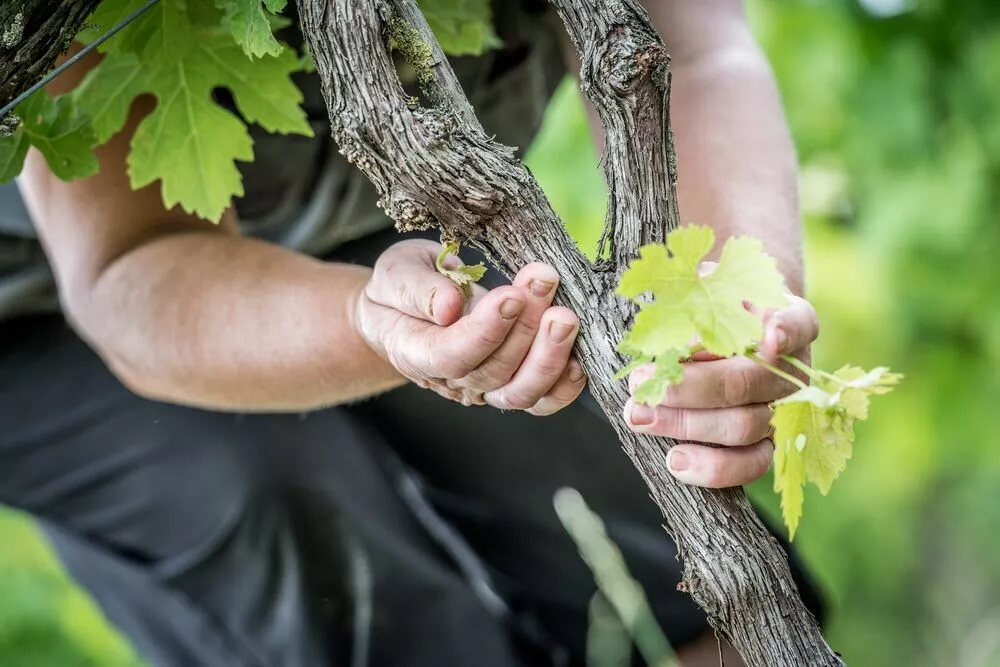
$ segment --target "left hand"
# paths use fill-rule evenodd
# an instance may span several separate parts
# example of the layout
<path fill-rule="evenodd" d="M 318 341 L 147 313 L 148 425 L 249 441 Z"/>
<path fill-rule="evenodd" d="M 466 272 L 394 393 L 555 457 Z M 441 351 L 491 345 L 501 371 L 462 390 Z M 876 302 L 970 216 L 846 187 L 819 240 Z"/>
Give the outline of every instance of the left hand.
<path fill-rule="evenodd" d="M 668 455 L 668 469 L 680 481 L 697 486 L 720 488 L 747 484 L 764 475 L 770 467 L 774 447 L 771 436 L 769 403 L 796 391 L 795 386 L 743 356 L 722 359 L 701 353 L 685 364 L 684 379 L 678 384 L 670 387 L 662 403 L 654 408 L 637 404 L 630 398 L 625 409 L 626 424 L 636 432 L 672 438 L 681 443 L 671 448 Z M 757 353 L 770 363 L 779 365 L 779 356 L 794 356 L 809 364 L 809 346 L 818 336 L 818 318 L 812 306 L 802 298 L 791 296 L 786 308 L 761 312 L 765 334 Z M 651 375 L 653 366 L 645 366 L 635 370 L 629 378 L 632 391 Z M 785 362 L 781 368 L 799 376 Z"/>

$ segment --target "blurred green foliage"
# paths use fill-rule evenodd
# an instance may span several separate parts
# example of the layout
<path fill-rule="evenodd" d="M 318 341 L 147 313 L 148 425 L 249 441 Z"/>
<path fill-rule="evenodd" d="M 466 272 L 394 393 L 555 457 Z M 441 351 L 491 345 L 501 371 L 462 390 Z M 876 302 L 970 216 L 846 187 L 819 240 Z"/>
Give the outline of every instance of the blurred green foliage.
<path fill-rule="evenodd" d="M 810 298 L 820 312 L 823 330 L 814 352 L 819 366 L 832 369 L 847 361 L 868 367 L 885 363 L 908 375 L 905 385 L 876 404 L 870 421 L 860 425 L 854 460 L 827 498 L 809 489 L 797 544 L 832 599 L 831 641 L 851 666 L 986 667 L 1000 665 L 1000 560 L 992 550 L 1000 546 L 1000 405 L 1000 75 L 1000 4 L 990 0 L 867 0 L 867 7 L 849 0 L 750 0 L 753 27 L 774 65 L 800 155 Z M 73 667 L 132 665 L 131 653 L 102 624 L 91 603 L 70 585 L 22 518 L 0 514 L 0 665 Z M 583 247 L 592 249 L 603 223 L 604 193 L 579 96 L 572 85 L 562 87 L 528 162 Z M 764 510 L 776 518 L 776 500 L 766 479 L 750 490 Z"/>

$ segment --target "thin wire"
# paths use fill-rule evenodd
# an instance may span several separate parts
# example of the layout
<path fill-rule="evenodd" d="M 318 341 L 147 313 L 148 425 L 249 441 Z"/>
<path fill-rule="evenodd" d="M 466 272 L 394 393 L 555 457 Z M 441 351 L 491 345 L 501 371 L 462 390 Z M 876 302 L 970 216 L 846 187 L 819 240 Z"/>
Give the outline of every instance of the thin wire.
<path fill-rule="evenodd" d="M 159 2 L 159 0 L 149 0 L 146 4 L 118 23 L 104 34 L 53 70 L 38 82 L 22 93 L 0 110 L 0 121 L 4 118 L 18 105 L 71 67 L 88 54 L 97 48 L 124 28 L 139 18 Z"/>

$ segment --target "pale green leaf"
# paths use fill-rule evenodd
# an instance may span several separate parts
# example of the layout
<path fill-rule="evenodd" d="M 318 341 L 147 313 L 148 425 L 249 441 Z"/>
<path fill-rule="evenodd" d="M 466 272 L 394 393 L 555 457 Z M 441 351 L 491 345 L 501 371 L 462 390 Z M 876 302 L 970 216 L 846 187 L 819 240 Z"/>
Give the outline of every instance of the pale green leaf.
<path fill-rule="evenodd" d="M 789 538 L 793 539 L 802 515 L 803 497 L 803 489 L 805 482 L 805 471 L 804 462 L 799 450 L 796 445 L 798 438 L 792 439 L 775 439 L 773 484 L 775 492 L 779 493 L 782 516 L 789 531 Z M 789 415 L 791 421 L 797 419 L 799 415 Z"/>
<path fill-rule="evenodd" d="M 890 391 L 902 376 L 891 372 L 886 368 L 877 368 L 869 372 L 855 367 L 845 366 L 832 375 L 819 372 L 814 375 L 817 385 L 806 387 L 774 403 L 771 423 L 774 429 L 775 459 L 774 488 L 780 493 L 783 517 L 793 537 L 801 516 L 802 488 L 807 481 L 812 482 L 825 496 L 839 475 L 844 471 L 853 449 L 855 420 L 867 418 L 870 395 Z"/>
<path fill-rule="evenodd" d="M 640 255 L 622 276 L 618 288 L 618 293 L 642 305 L 629 335 L 630 345 L 643 355 L 659 357 L 672 349 L 686 349 L 696 337 L 708 352 L 724 357 L 744 352 L 763 337 L 763 326 L 760 318 L 747 311 L 745 301 L 763 308 L 784 306 L 788 302 L 782 278 L 773 259 L 764 254 L 761 243 L 747 238 L 731 238 L 724 246 L 721 258 L 714 271 L 703 276 L 699 267 L 716 242 L 712 228 L 701 226 L 684 226 L 670 233 L 664 245 L 652 244 L 640 248 Z M 648 294 L 653 298 L 651 303 L 642 299 Z"/>
<path fill-rule="evenodd" d="M 470 299 L 472 295 L 472 286 L 483 278 L 486 272 L 486 268 L 482 263 L 474 265 L 467 265 L 461 264 L 453 268 L 445 267 L 445 261 L 448 256 L 457 256 L 461 245 L 456 241 L 444 244 L 436 259 L 435 265 L 439 272 L 450 279 L 462 292 L 466 299 Z"/>
<path fill-rule="evenodd" d="M 697 332 L 695 325 L 689 315 L 678 308 L 656 302 L 644 305 L 637 314 L 628 336 L 628 346 L 640 354 L 656 357 L 663 355 L 672 350 L 685 349 L 691 344 Z"/>
<path fill-rule="evenodd" d="M 634 392 L 633 397 L 636 402 L 655 407 L 663 401 L 669 386 L 679 383 L 683 376 L 683 367 L 680 362 L 681 351 L 671 355 L 666 355 L 656 360 L 656 366 L 650 378 L 640 384 Z"/>

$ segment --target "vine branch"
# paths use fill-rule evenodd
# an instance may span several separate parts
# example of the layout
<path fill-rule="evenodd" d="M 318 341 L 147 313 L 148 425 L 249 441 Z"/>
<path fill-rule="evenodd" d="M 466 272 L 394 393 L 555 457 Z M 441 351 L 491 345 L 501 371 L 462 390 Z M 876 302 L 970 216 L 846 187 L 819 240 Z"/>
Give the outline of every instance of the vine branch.
<path fill-rule="evenodd" d="M 614 294 L 619 276 L 643 243 L 662 241 L 666 229 L 677 226 L 676 167 L 669 121 L 669 56 L 645 13 L 635 0 L 552 0 L 582 54 L 582 87 L 600 113 L 608 137 L 605 163 L 610 199 L 602 262 L 593 267 L 579 252 L 533 177 L 510 149 L 487 137 L 414 0 L 301 0 L 300 16 L 322 83 L 335 139 L 342 153 L 371 179 L 380 194 L 382 207 L 402 231 L 438 226 L 447 239 L 472 242 L 509 276 L 531 261 L 544 261 L 564 276 L 555 301 L 574 310 L 582 320 L 576 353 L 590 379 L 590 388 L 660 508 L 685 564 L 683 586 L 707 614 L 716 631 L 738 649 L 750 667 L 837 666 L 843 664 L 825 642 L 815 620 L 801 600 L 782 549 L 753 510 L 741 489 L 714 491 L 679 484 L 666 469 L 666 449 L 674 443 L 627 430 L 621 417 L 628 397 L 626 383 L 612 379 L 623 363 L 615 349 L 633 314 L 633 306 Z M 389 41 L 409 59 L 432 106 L 413 105 L 401 85 L 391 59 Z"/>

